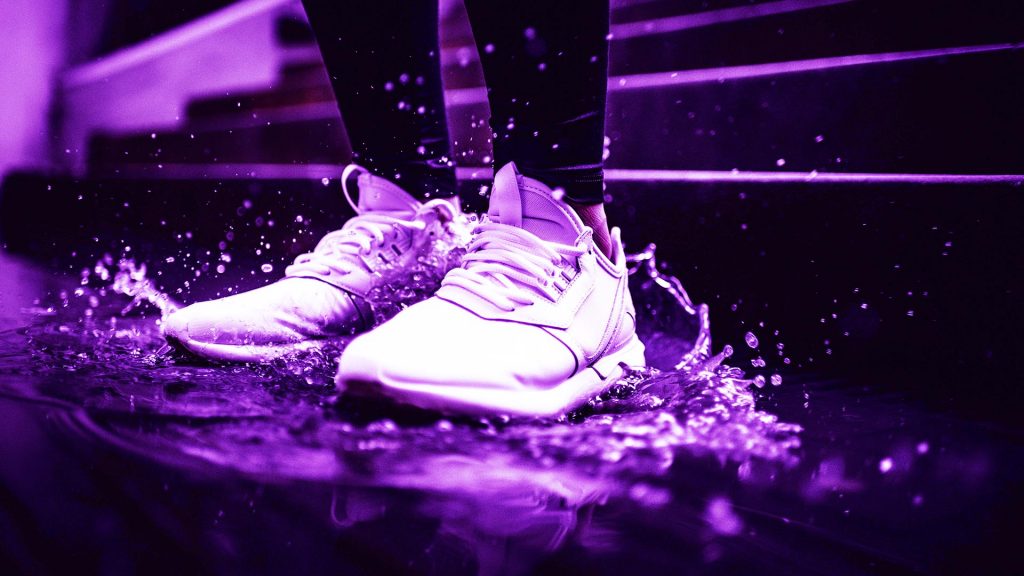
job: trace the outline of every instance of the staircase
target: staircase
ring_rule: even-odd
[[[695,298],[711,304],[718,342],[741,343],[743,331],[754,330],[779,353],[773,366],[817,369],[838,364],[853,370],[935,365],[977,376],[1017,365],[1013,319],[1024,317],[1020,217],[1024,212],[1024,32],[1016,3],[919,0],[613,0],[607,136],[609,212],[634,250],[654,241]],[[109,87],[104,69],[125,71],[124,82],[138,82],[132,68],[101,62],[70,72],[63,89],[68,103],[107,102],[108,117],[66,124],[81,144],[67,146],[69,175],[20,174],[7,179],[0,200],[0,231],[5,246],[74,271],[105,252],[130,254],[150,262],[150,271],[188,301],[271,282],[290,259],[349,217],[335,180],[350,154],[342,120],[298,3],[292,0],[248,0],[202,20],[205,28],[239,40],[181,32],[158,53],[167,66],[195,47],[221,44],[224,59],[196,82],[204,93],[173,92],[174,101],[153,111],[118,103],[133,92]],[[442,6],[442,58],[451,131],[467,206],[483,207],[478,187],[488,175],[487,108],[481,73],[462,5],[453,1]],[[241,64],[230,42],[256,46]]]
[[[620,0],[614,4],[608,124],[611,179],[647,179],[646,170],[667,170],[706,179],[708,172],[768,172],[802,181],[807,173],[878,174],[1019,174],[1022,117],[1019,106],[1024,90],[1016,78],[1024,67],[1024,52],[1009,4],[952,2],[861,0],[779,0],[764,2],[715,2],[713,8],[690,12],[692,2]],[[94,134],[87,147],[83,171],[93,177],[211,178],[318,178],[335,176],[350,153],[332,92],[310,35],[301,36],[276,56],[277,76],[249,88],[237,88],[189,100],[170,129],[153,128]],[[485,119],[489,116],[480,68],[462,6],[453,2],[444,9],[442,60],[455,156],[466,176],[479,175],[490,153]],[[302,16],[297,2],[275,2],[267,16],[294,21]]]

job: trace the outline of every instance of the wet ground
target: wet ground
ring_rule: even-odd
[[[209,365],[169,349],[158,333],[159,307],[124,294],[146,294],[144,275],[111,259],[79,277],[59,275],[4,254],[0,259],[0,555],[6,573],[266,573],[689,573],[710,574],[1013,573],[1011,535],[1019,520],[1024,457],[1019,427],[937,409],[882,373],[842,378],[787,368],[768,354],[767,334],[754,330],[740,342],[710,342],[672,278],[639,267],[632,284],[658,370],[634,374],[596,402],[560,420],[465,420],[339,397],[331,384],[334,350],[268,366]],[[706,355],[699,348],[679,370],[672,369],[696,341],[708,346]]]

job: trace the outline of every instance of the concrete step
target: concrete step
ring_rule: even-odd
[[[974,2],[959,0],[938,3],[925,0],[907,0],[896,2],[881,0],[784,0],[739,5],[715,3],[707,9],[689,14],[680,6],[677,13],[614,24],[610,63],[613,75],[712,68],[863,54],[900,52],[960,46],[1020,42],[1024,39],[1019,23],[1023,14],[1019,5],[1001,0]]]
[[[1024,84],[1014,79],[1024,77],[1024,50],[1002,50],[968,55],[938,55],[926,58],[885,61],[848,66],[848,61],[807,62],[761,68],[723,69],[718,74],[683,76],[630,77],[631,83],[651,82],[631,90],[628,83],[610,92],[607,132],[611,139],[609,165],[613,167],[730,170],[761,170],[970,173],[1024,173],[1019,151],[1024,148],[1024,114],[1018,104],[1024,100]],[[723,82],[715,79],[733,72],[738,74]]]
[[[1017,103],[1024,99],[1024,84],[1014,80],[1024,74],[1024,50],[999,45],[959,49],[808,60],[674,73],[623,76],[611,81],[606,132],[611,140],[608,167],[633,169],[850,171],[854,172],[1023,173],[1024,163],[1014,151],[1024,148],[1024,114]],[[463,165],[484,165],[489,136],[487,103],[463,94],[465,104],[455,109],[449,122],[453,140],[460,143],[455,156]]]
[[[317,85],[298,86],[284,85],[281,88],[225,95],[220,97],[199,99],[190,103],[187,108],[188,120],[186,127],[217,126],[243,127],[264,123],[263,117],[269,115],[282,121],[306,119],[315,111],[322,116],[339,116],[332,89],[329,84],[324,83]]]
[[[142,134],[129,137],[95,137],[91,147],[90,168],[93,175],[116,176],[122,165],[150,165],[158,168],[163,164],[274,163],[300,163],[342,164],[350,157],[350,150],[343,127],[339,121],[329,121],[318,118],[313,120],[280,123],[266,122],[247,127],[237,128]]]
[[[1014,151],[1022,146],[1024,115],[1017,104],[1024,98],[1024,87],[1012,79],[1024,74],[1024,51],[1006,45],[960,50],[864,55],[858,59],[819,59],[686,73],[627,76],[611,83],[607,132],[611,140],[609,168],[640,169],[942,173],[1023,173],[1024,165]],[[251,163],[332,163],[348,157],[337,109],[328,87],[273,91],[198,102],[191,132],[97,139],[93,162],[107,166],[127,162],[212,162],[212,158]],[[490,153],[487,102],[462,98],[459,90],[449,91],[449,120],[457,161],[464,166],[484,166]]]

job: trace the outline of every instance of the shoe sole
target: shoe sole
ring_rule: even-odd
[[[353,337],[340,337],[306,340],[293,343],[278,345],[238,345],[207,343],[193,340],[186,340],[170,337],[166,337],[192,354],[206,359],[227,362],[254,363],[265,363],[279,359],[320,350],[328,346],[342,347]]]
[[[605,390],[624,374],[624,367],[641,367],[645,365],[644,346],[635,335],[626,345],[596,362],[559,385],[549,389],[498,390],[489,388],[394,382],[387,383],[361,380],[345,381],[339,376],[335,380],[342,393],[367,396],[383,396],[400,403],[438,412],[471,415],[501,415],[536,417],[551,417],[560,415],[584,403]]]

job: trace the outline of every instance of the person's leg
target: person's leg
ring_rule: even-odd
[[[555,3],[538,0],[465,0],[488,86],[495,168],[513,161],[522,173],[564,191],[566,200],[577,212],[585,224],[593,228],[597,246],[610,256],[611,243],[603,205],[603,161],[609,25],[609,0],[566,0]]]
[[[628,366],[644,366],[644,347],[636,334],[636,314],[629,291],[627,262],[617,229],[609,233],[603,211],[602,162],[608,20],[608,1],[467,0],[489,87],[496,167],[487,217],[479,227],[460,266],[448,272],[435,296],[408,308],[372,332],[354,339],[341,355],[336,382],[344,393],[384,394],[400,402],[434,410],[481,415],[556,416],[583,403],[620,379]],[[403,362],[395,362],[395,351],[402,351]],[[588,225],[596,234],[582,233]]]
[[[456,184],[445,114],[438,42],[438,5],[432,1],[383,0],[343,3],[336,0],[302,0],[317,40],[354,152],[353,161],[394,182],[421,199],[455,196]]]

